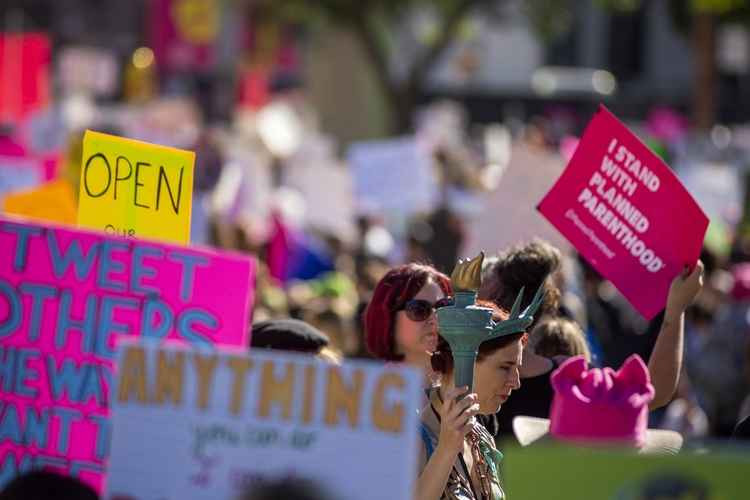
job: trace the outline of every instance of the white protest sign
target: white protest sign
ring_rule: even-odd
[[[357,209],[360,214],[374,214],[397,213],[402,216],[417,213],[427,213],[434,209],[438,200],[438,184],[433,167],[433,161],[428,148],[410,136],[386,140],[354,143],[348,150],[347,156],[354,178],[354,190],[358,205]]]
[[[300,145],[300,151],[287,161],[284,171],[284,185],[296,189],[305,199],[305,210],[304,219],[307,227],[329,232],[347,243],[354,243],[357,237],[357,230],[355,224],[355,204],[351,171],[335,159],[332,146],[324,138],[312,136]]]
[[[552,225],[539,214],[534,208],[539,199],[550,189],[565,167],[564,159],[557,153],[532,148],[522,143],[515,143],[512,147],[508,166],[504,169],[497,188],[493,191],[482,195],[483,207],[479,216],[468,224],[466,240],[462,254],[473,255],[483,250],[492,254],[514,245],[530,241],[534,238],[542,238],[566,252],[571,248],[569,244]]]
[[[686,188],[696,200],[710,219],[719,218],[729,223],[733,226],[738,223],[742,215],[743,191],[742,177],[738,169],[727,163],[701,162],[693,162],[688,164],[676,173]]]
[[[84,46],[72,46],[61,49],[58,60],[58,73],[61,85],[66,93],[84,91],[90,91],[99,96],[109,96],[115,91],[119,80],[118,63],[114,52],[100,48]]]
[[[108,484],[108,498],[124,496],[140,499],[184,499],[231,500],[258,481],[294,477],[313,481],[336,498],[381,499],[410,499],[416,476],[418,436],[417,408],[422,378],[413,368],[362,361],[331,365],[309,356],[274,352],[228,353],[146,343],[122,343],[118,358],[118,383],[112,398],[113,427]]]

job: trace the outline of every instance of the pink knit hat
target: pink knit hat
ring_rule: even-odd
[[[585,360],[582,355],[568,359],[551,375],[551,383],[555,392],[550,414],[550,420],[518,416],[514,421],[514,430],[522,445],[529,444],[547,433],[559,441],[588,445],[617,445],[653,451],[676,451],[681,447],[682,439],[679,434],[669,431],[658,431],[648,430],[648,405],[653,400],[655,392],[651,384],[648,369],[639,355],[631,355],[617,372],[610,368],[597,368],[587,369]]]
[[[653,400],[655,392],[650,382],[647,367],[637,354],[628,358],[617,372],[609,368],[587,370],[585,358],[575,357],[565,361],[550,377],[555,393],[550,415],[551,424],[550,434],[561,441],[617,443],[639,448],[645,444],[645,437],[648,424],[648,404]]]

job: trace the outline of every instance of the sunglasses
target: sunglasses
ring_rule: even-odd
[[[400,308],[397,310],[403,310],[409,319],[416,322],[423,322],[430,318],[434,311],[440,308],[450,306],[454,304],[454,301],[452,297],[445,297],[447,298],[440,299],[433,304],[432,302],[426,300],[414,299],[408,301]]]

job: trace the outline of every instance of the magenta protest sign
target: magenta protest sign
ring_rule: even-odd
[[[538,209],[574,246],[598,272],[611,281],[645,318],[651,319],[664,307],[671,280],[681,272],[685,265],[692,266],[698,259],[708,222],[707,217],[670,169],[602,105],[587,128],[571,160],[559,179],[539,204]]]
[[[173,340],[210,348],[214,345],[248,346],[248,308],[251,303],[254,263],[250,258],[139,240],[111,238],[101,234],[0,218],[0,485],[27,469],[48,468],[78,477],[101,490],[109,447],[109,396],[112,385],[116,337],[124,335]]]

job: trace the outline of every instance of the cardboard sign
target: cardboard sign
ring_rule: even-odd
[[[466,229],[466,238],[461,255],[475,255],[484,250],[491,253],[503,250],[511,246],[528,242],[535,238],[544,239],[567,253],[571,246],[550,223],[534,209],[534,205],[551,187],[564,168],[564,162],[559,155],[543,150],[536,150],[518,142],[513,144],[509,162],[495,190],[481,195],[482,208],[480,214],[471,220]],[[497,218],[487,214],[512,214],[512,217],[505,217],[500,227]]]
[[[108,411],[117,337],[138,335],[153,339],[171,339],[203,346],[223,345],[248,346],[248,306],[252,300],[251,285],[254,265],[251,259],[174,246],[107,237],[89,232],[21,222],[0,218],[0,486],[15,476],[32,468],[50,467],[83,480],[100,489],[108,450],[110,427]]]
[[[129,238],[146,238],[187,244],[190,239],[190,225],[192,204],[194,153],[186,151],[108,135],[87,130],[84,136],[79,200],[78,225]]]
[[[76,92],[90,92],[98,96],[109,96],[113,94],[119,82],[119,68],[117,59],[114,51],[91,46],[69,46],[61,49],[57,59],[58,74],[63,91],[66,95]]]
[[[526,449],[514,449],[506,451],[503,463],[503,474],[508,496],[514,500],[527,500],[543,498],[553,498],[563,500],[594,499],[628,500],[729,499],[745,498],[750,487],[750,462],[747,457],[747,451],[737,453],[683,454],[676,456],[651,456],[561,447],[547,447],[539,445],[533,445]],[[539,480],[539,465],[544,464],[545,475],[543,481]]]
[[[145,342],[121,344],[118,362],[118,380],[113,399],[113,435],[107,497],[213,500],[232,500],[259,480],[279,480],[289,477],[311,480],[330,492],[331,498],[383,499],[406,500],[412,498],[419,444],[417,410],[422,376],[413,369],[402,365],[347,361],[341,366],[327,364],[310,356],[268,351],[252,351],[248,354],[210,353],[164,345],[160,347]]]
[[[355,225],[355,205],[351,172],[343,166],[332,161],[328,163],[300,155],[296,155],[286,167],[286,185],[298,190],[305,200],[305,222],[308,227],[328,232],[337,235],[343,242],[354,243],[357,238],[357,231]],[[320,188],[325,185],[325,189]]]
[[[350,148],[347,155],[354,179],[354,191],[358,214],[379,214],[397,213],[400,217],[421,212],[427,213],[436,207],[439,196],[438,187],[429,150],[412,137],[403,137],[395,139],[355,143]]]
[[[72,188],[66,180],[61,178],[47,183],[33,189],[10,193],[3,198],[3,209],[6,213],[23,216],[45,221],[74,226],[76,217],[76,202]]]
[[[561,176],[537,208],[572,244],[600,274],[612,282],[646,319],[652,319],[665,305],[671,280],[683,271],[684,266],[693,266],[698,259],[708,223],[707,217],[669,168],[605,108],[601,108],[587,128],[574,156]]]

